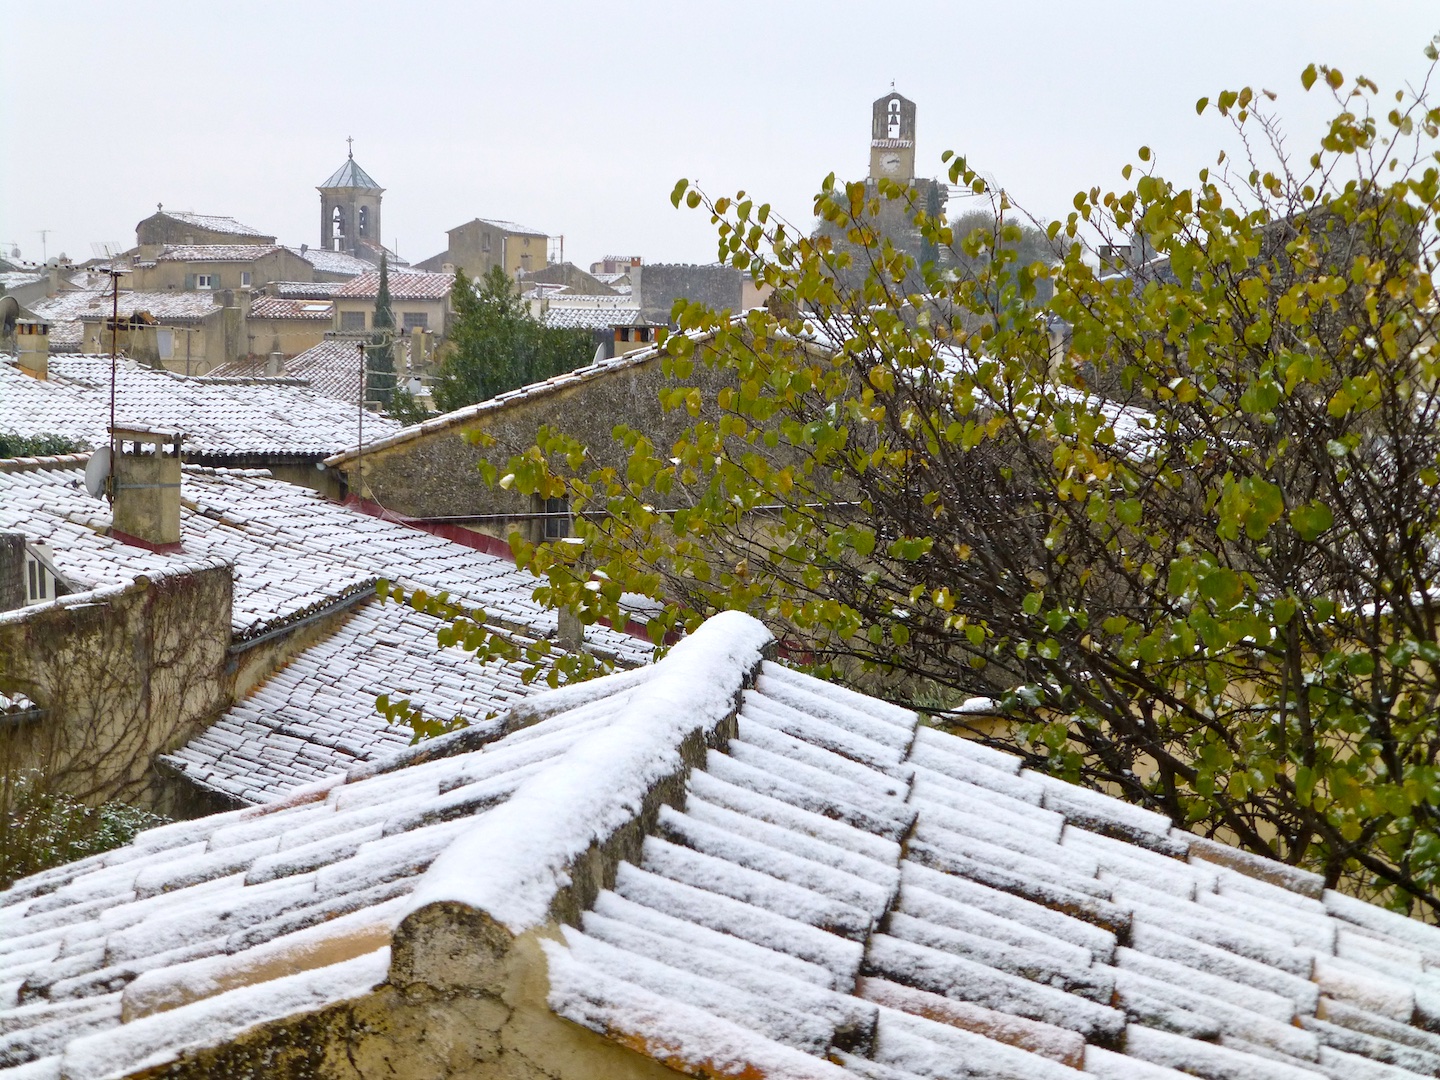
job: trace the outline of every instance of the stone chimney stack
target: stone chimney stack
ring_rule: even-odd
[[[113,483],[112,530],[117,539],[155,550],[177,550],[180,543],[181,432],[155,430],[144,425],[116,426],[112,431],[115,450],[112,460]]]
[[[15,333],[19,366],[21,370],[41,380],[48,379],[49,335],[49,324],[35,320],[17,320]]]

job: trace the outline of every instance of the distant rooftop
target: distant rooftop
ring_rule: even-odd
[[[393,300],[439,300],[447,297],[455,281],[451,274],[404,271],[393,271],[388,274],[388,287]],[[334,294],[336,298],[371,298],[378,295],[380,272],[372,269],[344,283]]]
[[[288,249],[312,265],[315,270],[325,273],[359,275],[375,268],[370,262],[342,252],[306,247]]]
[[[265,239],[273,239],[271,235],[244,224],[229,216],[201,214],[187,211],[165,211],[161,209],[159,213],[174,220],[212,231],[252,236]]]

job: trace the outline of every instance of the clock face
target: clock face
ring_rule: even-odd
[[[881,166],[883,170],[888,173],[897,173],[900,167],[900,159],[899,155],[891,153],[884,156],[881,160]]]

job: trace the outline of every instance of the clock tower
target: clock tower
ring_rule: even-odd
[[[915,178],[915,140],[916,104],[893,90],[872,105],[872,132],[869,176],[871,180],[885,178],[907,183]]]

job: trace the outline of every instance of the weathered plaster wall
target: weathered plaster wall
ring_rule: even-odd
[[[45,711],[40,720],[0,729],[0,769],[35,768],[45,772],[60,789],[90,801],[118,798],[141,805],[158,805],[160,784],[151,764],[156,754],[172,750],[199,732],[230,701],[226,651],[230,641],[232,583],[230,567],[219,564],[189,572],[139,578],[129,586],[66,597],[63,601],[0,615],[0,690],[24,692]]]

